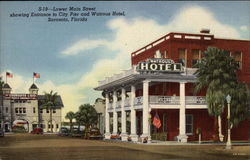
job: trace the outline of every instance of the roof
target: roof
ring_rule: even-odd
[[[30,88],[31,89],[38,89],[38,87],[33,83]]]
[[[10,84],[5,83],[2,88],[9,89],[10,89],[12,88],[8,85]]]
[[[59,94],[56,98],[56,101],[59,103],[54,107],[58,109],[59,108],[65,107],[64,106],[60,95]],[[41,107],[44,102],[45,96],[43,95],[38,95],[38,106]]]

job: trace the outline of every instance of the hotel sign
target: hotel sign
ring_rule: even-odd
[[[151,58],[153,59],[148,59],[147,61],[139,62],[137,66],[137,71],[141,72],[142,71],[147,71],[164,72],[183,72],[183,68],[181,63],[175,63],[173,60],[169,59]]]

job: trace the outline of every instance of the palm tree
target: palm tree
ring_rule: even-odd
[[[75,117],[75,113],[71,111],[67,113],[65,117],[65,118],[70,120],[70,131],[72,131],[72,126],[73,126],[72,122]]]
[[[82,123],[85,127],[85,138],[87,135],[88,130],[89,132],[90,127],[96,124],[97,124],[98,119],[98,115],[95,109],[92,105],[88,104],[83,104],[85,105],[81,105],[79,108],[78,115],[79,113],[79,118]]]
[[[55,109],[59,102],[57,100],[57,96],[58,98],[57,92],[53,93],[53,91],[50,91],[50,93],[44,92],[45,95],[44,96],[43,105],[42,103],[43,108],[47,109],[48,111],[49,109],[50,115],[49,122],[50,124],[51,132],[53,132],[52,123],[52,111]]]
[[[224,106],[225,100],[226,95],[233,92],[235,84],[237,83],[237,79],[236,72],[238,68],[237,64],[232,57],[230,57],[229,52],[227,52],[216,48],[210,47],[204,52],[204,56],[201,61],[198,65],[198,69],[196,73],[197,75],[197,79],[195,87],[195,91],[198,92],[206,88],[206,99],[208,106],[208,113],[212,116],[214,116],[214,132],[215,130],[214,138],[215,142],[219,140],[218,131],[218,116],[220,116],[224,110]]]

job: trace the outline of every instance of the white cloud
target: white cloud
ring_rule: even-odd
[[[248,30],[249,27],[245,25],[241,26],[240,25],[240,30],[244,31],[248,31],[249,29]]]
[[[103,40],[95,40],[84,39],[80,40],[75,43],[67,48],[61,52],[61,54],[66,55],[75,55],[88,50],[94,49],[98,47],[103,46],[107,44],[107,41]]]
[[[234,38],[240,38],[240,35],[238,31],[230,25],[224,24],[217,20],[214,14],[207,9],[203,7],[197,6],[191,6],[189,7],[184,7],[179,10],[179,13],[171,20],[173,21],[168,24],[168,29],[169,27],[170,31],[191,32],[198,33],[202,28],[206,28],[210,29],[210,33],[215,35],[215,37]]]

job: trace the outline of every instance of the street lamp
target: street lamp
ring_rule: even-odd
[[[229,95],[227,95],[226,99],[228,106],[228,117],[227,115],[228,123],[228,136],[226,145],[226,149],[231,149],[232,148],[231,139],[231,132],[230,117],[230,108],[231,96]]]

